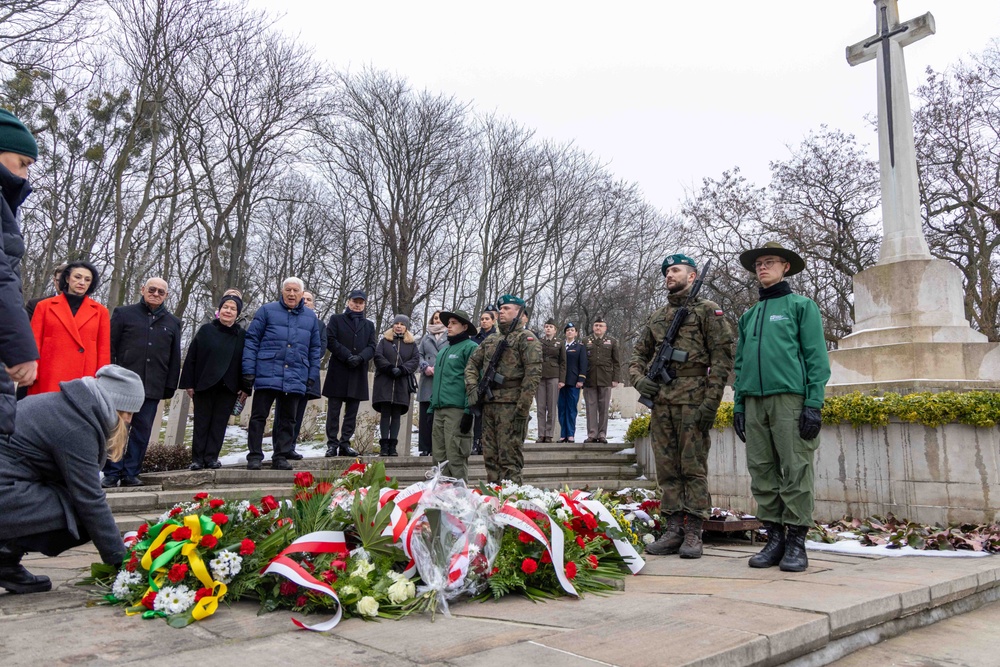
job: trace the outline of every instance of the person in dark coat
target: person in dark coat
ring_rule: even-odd
[[[37,160],[38,150],[33,134],[14,115],[0,108],[0,437],[13,432],[16,404],[15,398],[17,385],[30,386],[35,380],[39,355],[28,317],[24,309],[21,285],[20,264],[24,251],[24,242],[20,230],[20,206],[32,191],[28,179],[28,167]]]
[[[26,552],[38,552],[53,557],[68,549],[93,541],[104,563],[119,564],[126,554],[126,548],[98,479],[105,458],[121,458],[126,445],[131,414],[140,409],[144,401],[144,386],[138,375],[121,367],[108,365],[98,371],[96,378],[88,377],[62,383],[61,391],[28,397],[19,404],[13,435],[0,442],[0,566],[0,587],[15,593],[43,592],[52,588],[48,577],[32,575],[19,563]]]
[[[496,319],[497,321],[497,312],[495,306],[491,304],[484,309],[479,318],[480,324],[480,330],[471,338],[477,345],[482,343],[487,337],[497,332]],[[474,455],[482,455],[482,417],[481,413],[477,413],[474,417],[473,440],[471,453]]]
[[[330,318],[327,328],[328,348],[331,353],[322,395],[328,397],[328,407],[326,427],[327,445],[326,456],[358,456],[358,452],[349,445],[355,430],[357,414],[360,402],[369,399],[368,376],[368,364],[373,359],[377,342],[374,323],[364,318],[367,295],[364,290],[357,289],[350,292],[345,311]],[[342,406],[344,413],[343,424],[340,418]]]
[[[262,441],[265,425],[272,406],[274,406],[272,469],[292,470],[286,454],[292,449],[298,404],[317,383],[322,352],[317,318],[312,310],[306,308],[302,300],[303,284],[299,278],[289,277],[282,282],[282,300],[264,304],[256,313],[246,333],[242,362],[243,384],[246,390],[252,389],[254,393],[248,430],[247,470],[260,470],[263,459]]]
[[[318,370],[317,375],[313,384],[307,390],[303,400],[299,401],[297,410],[292,449],[286,457],[290,460],[301,460],[304,456],[296,451],[295,447],[298,441],[308,401],[321,398]],[[326,325],[321,319],[317,318],[318,325],[320,330],[321,359],[327,348],[327,340]],[[313,293],[304,290],[302,299],[305,307],[315,312],[315,299]]]
[[[381,414],[380,425],[380,456],[398,456],[397,448],[401,417],[410,408],[410,395],[417,389],[414,374],[418,368],[420,360],[415,339],[409,331],[410,319],[404,315],[396,315],[391,328],[385,332],[377,346],[374,359],[375,373],[372,396],[373,408]]]
[[[181,372],[179,385],[193,400],[194,409],[191,470],[221,468],[219,458],[230,416],[241,393],[241,376],[245,331],[236,324],[242,309],[242,300],[236,296],[225,296],[220,300],[217,318],[199,328],[188,349]]]
[[[558,412],[561,436],[560,443],[575,442],[575,432],[580,390],[584,386],[589,368],[587,350],[583,344],[577,341],[577,330],[574,323],[570,322],[565,325],[564,330],[566,358],[566,372],[563,386],[559,392]]]
[[[133,417],[126,454],[120,461],[108,461],[105,467],[103,485],[107,488],[118,486],[142,486],[138,477],[153,428],[159,402],[171,398],[177,390],[181,365],[181,321],[167,310],[164,303],[168,294],[168,285],[162,278],[151,277],[143,284],[139,303],[116,308],[111,315],[111,362],[136,372],[144,382],[146,399],[142,407]]]
[[[447,326],[441,322],[440,311],[435,311],[430,318],[430,322],[427,326],[427,331],[421,339],[419,344],[420,364],[420,380],[417,398],[419,403],[418,418],[418,444],[420,456],[432,456],[433,414],[429,410],[433,387],[434,367],[438,352],[448,344]]]

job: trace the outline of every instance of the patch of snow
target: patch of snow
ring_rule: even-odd
[[[641,475],[635,478],[637,480],[646,481],[647,479],[648,478],[644,475]]]
[[[966,550],[945,551],[929,550],[920,550],[907,546],[899,548],[890,548],[886,545],[872,546],[864,546],[857,540],[845,540],[830,544],[806,540],[806,546],[808,550],[843,554],[848,555],[893,557],[912,556],[953,558],[973,558],[991,556],[989,552],[978,552]]]
[[[634,447],[629,447],[631,448],[626,448],[615,453],[618,455],[633,455],[637,452],[636,451]]]

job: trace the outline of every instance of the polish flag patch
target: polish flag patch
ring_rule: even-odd
[[[715,309],[714,314],[717,316],[722,316],[723,314],[723,310],[719,309]]]

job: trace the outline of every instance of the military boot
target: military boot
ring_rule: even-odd
[[[752,568],[768,568],[779,564],[784,556],[786,543],[785,529],[784,525],[770,522],[762,522],[767,532],[768,539],[766,544],[760,552],[749,559],[748,565]]]
[[[665,520],[665,531],[657,540],[645,547],[645,552],[654,555],[669,555],[676,554],[684,539],[682,525],[682,520],[683,514],[680,512],[675,512],[668,515]]]
[[[389,451],[388,456],[393,457],[398,457],[397,447],[398,445],[398,438],[393,438],[388,441]]]
[[[700,518],[690,514],[685,514],[683,522],[683,531],[684,535],[683,542],[679,549],[679,554],[681,558],[690,559],[701,558],[703,551],[703,545],[701,537],[702,532],[703,520]]]
[[[0,588],[4,588],[11,593],[25,594],[49,591],[52,587],[50,579],[45,576],[39,576],[33,575],[20,564],[24,552],[18,548],[12,546],[8,543],[0,543]]]
[[[390,456],[389,449],[389,439],[380,439],[379,442],[380,449],[379,452],[379,457],[386,457]]]
[[[473,455],[483,455],[482,448],[481,439],[475,438],[473,442],[471,453]]]
[[[805,545],[805,540],[809,527],[803,526],[788,525],[786,543],[784,554],[779,565],[780,570],[790,572],[801,572],[807,569],[808,565],[808,560]]]

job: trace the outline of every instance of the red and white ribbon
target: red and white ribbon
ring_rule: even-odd
[[[627,541],[617,539],[613,539],[613,544],[633,575],[638,574],[644,566],[644,561],[632,544]],[[585,500],[581,500],[581,504],[600,519],[609,525],[621,531],[620,525],[608,509],[601,503],[595,500]]]
[[[541,511],[549,521],[550,525],[551,543],[534,521],[509,502],[503,505],[495,518],[498,523],[516,528],[526,533],[542,544],[549,553],[555,573],[564,591],[571,595],[578,597],[578,593],[565,574],[564,551],[564,537],[561,526],[557,524],[542,505]]]
[[[262,572],[262,574],[278,574],[303,587],[332,597],[336,603],[336,613],[330,620],[312,625],[307,625],[292,617],[292,622],[297,626],[304,629],[321,632],[330,630],[340,622],[343,611],[336,593],[332,587],[316,579],[296,562],[284,555],[290,553],[347,553],[346,537],[339,531],[319,531],[302,536],[294,541],[276,557],[271,562]]]

